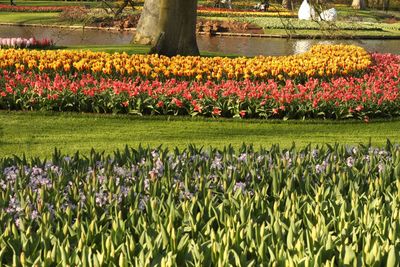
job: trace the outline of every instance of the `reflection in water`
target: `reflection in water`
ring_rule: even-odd
[[[400,54],[400,40],[339,40],[301,39],[289,39],[267,38],[259,38],[255,37],[251,38],[241,37],[214,37],[198,36],[198,42],[200,49],[204,50],[228,53],[233,54],[239,54],[247,56],[266,55],[276,56],[302,53],[308,51],[310,47],[316,44],[337,44],[341,43],[358,45],[364,47],[367,51],[374,52]]]
[[[312,45],[323,43],[333,44],[340,43],[360,45],[370,52],[376,52],[400,54],[400,40],[322,40],[310,39],[304,40],[296,39],[262,38],[254,37],[250,38],[246,37],[216,37],[198,36],[197,39],[200,50],[217,52],[247,56],[266,55],[275,56],[295,54],[306,52]],[[108,45],[129,44],[132,38],[133,32],[117,32],[93,30],[71,29],[62,29],[35,27],[0,26],[0,37],[22,37],[27,38],[34,37],[38,39],[47,38],[53,39],[58,46],[69,45]]]
[[[296,40],[293,46],[294,54],[298,54],[306,52],[311,48],[312,44],[309,40]]]
[[[293,42],[293,52],[294,54],[298,54],[306,52],[314,45],[319,44],[328,44],[343,43],[339,41],[325,40],[299,40],[295,39],[297,40],[292,40]]]
[[[75,29],[34,27],[8,26],[0,26],[0,37],[22,37],[26,38],[31,37],[35,37],[36,39],[49,38],[53,40],[58,46],[69,45],[102,45],[123,44],[127,44],[131,41],[133,33],[129,32],[120,32],[104,31],[83,29],[81,28]]]

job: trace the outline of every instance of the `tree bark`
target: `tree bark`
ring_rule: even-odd
[[[382,2],[383,6],[383,10],[385,11],[388,11],[389,9],[390,4],[390,0],[383,0],[383,4]]]
[[[366,0],[353,0],[352,3],[353,10],[354,9],[360,9],[362,10],[366,8],[365,1]]]
[[[160,13],[157,27],[159,33],[156,42],[151,49],[150,53],[155,53],[168,56],[181,55],[199,55],[199,52],[196,39],[197,2],[197,0],[160,0]]]
[[[283,7],[288,9],[290,10],[294,9],[293,8],[292,0],[282,0],[282,5]]]
[[[143,7],[142,14],[138,22],[136,33],[132,41],[134,43],[146,45],[154,45],[156,41],[159,34],[160,34],[159,29],[157,26],[159,20],[160,8],[160,0],[146,0]]]

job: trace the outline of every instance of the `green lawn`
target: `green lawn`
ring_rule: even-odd
[[[60,24],[59,17],[59,13],[51,12],[25,12],[21,13],[13,12],[0,12],[0,23],[5,23],[28,24]]]
[[[128,45],[85,45],[65,46],[55,47],[55,49],[78,50],[88,50],[96,52],[118,53],[122,53],[124,52],[128,54],[145,54],[149,52],[150,46],[141,45],[135,44],[130,44]],[[216,52],[200,51],[201,56],[218,56],[231,57],[235,57],[240,56],[235,54],[223,54]]]
[[[85,45],[65,46],[55,47],[55,49],[77,50],[89,50],[95,52],[119,53],[120,53],[124,52],[128,54],[145,54],[149,52],[150,48],[150,46],[149,46],[133,44],[131,45]]]
[[[63,113],[12,112],[0,111],[0,157],[8,156],[14,154],[21,155],[25,153],[29,156],[50,156],[56,146],[66,153],[72,153],[78,150],[87,153],[92,148],[110,153],[118,148],[122,148],[126,145],[135,147],[140,144],[153,147],[161,145],[171,148],[176,147],[183,148],[190,144],[195,144],[199,146],[213,146],[221,148],[229,144],[237,147],[244,143],[252,143],[256,146],[267,146],[278,143],[283,147],[290,147],[293,141],[300,146],[339,142],[343,144],[354,144],[371,142],[375,145],[383,145],[388,137],[394,143],[400,143],[400,120],[372,122],[368,123],[353,121],[338,122],[334,121],[285,121],[241,120],[223,119],[225,120],[181,117],[138,117],[123,115],[106,115]]]

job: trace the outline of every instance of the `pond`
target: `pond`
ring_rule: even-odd
[[[208,37],[199,35],[197,38],[200,50],[204,51],[221,52],[231,54],[238,54],[246,56],[265,55],[287,55],[305,52],[314,44],[323,43],[327,43],[331,44],[338,43],[355,44],[363,47],[367,50],[371,52],[389,53],[400,54],[400,40],[335,40],[301,39],[268,38],[254,37]],[[129,44],[134,33],[130,32],[123,32],[96,30],[88,29],[82,30],[81,28],[77,29],[53,28],[18,26],[0,26],[0,37],[23,37],[25,38],[34,37],[38,39],[47,38],[53,39],[57,45],[104,45]]]

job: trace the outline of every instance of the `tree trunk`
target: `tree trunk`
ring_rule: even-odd
[[[159,32],[156,43],[153,46],[150,52],[168,56],[181,55],[199,55],[199,52],[196,39],[196,30],[197,8],[197,0],[160,0],[160,13],[157,30]]]
[[[389,9],[390,4],[390,0],[383,0],[383,9],[384,11],[388,11]]]
[[[136,33],[132,41],[134,43],[148,45],[154,45],[160,32],[157,26],[159,20],[160,8],[160,0],[146,0],[143,7],[142,14],[138,22]]]
[[[360,9],[362,10],[366,8],[365,1],[366,0],[353,0],[352,3],[353,10],[354,9]]]
[[[293,6],[292,0],[282,0],[282,6],[287,9],[290,10],[292,10]]]

